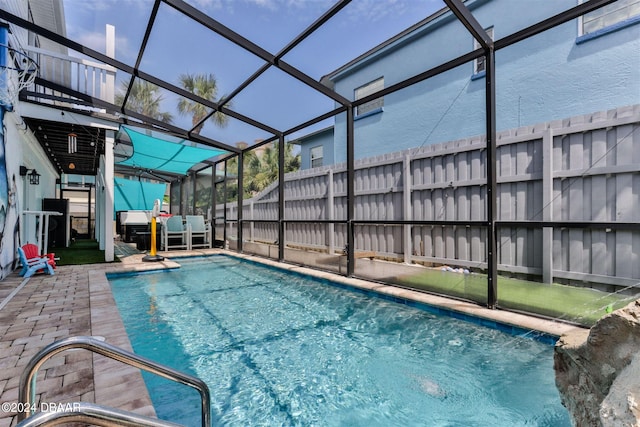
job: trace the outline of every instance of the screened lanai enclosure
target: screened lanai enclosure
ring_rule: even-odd
[[[40,48],[41,68],[33,86],[21,91],[21,100],[106,118],[144,136],[153,151],[155,135],[180,143],[180,151],[195,150],[185,170],[162,169],[174,157],[157,145],[158,165],[150,167],[125,153],[115,162],[119,174],[170,183],[169,212],[175,215],[203,215],[211,222],[218,247],[369,280],[470,300],[491,308],[519,310],[588,325],[603,314],[635,297],[640,281],[640,49],[640,3],[633,0],[526,2],[444,0],[443,4],[425,2],[425,13],[410,24],[399,23],[351,56],[344,57],[345,45],[359,46],[364,37],[352,13],[368,3],[360,1],[314,2],[321,9],[313,18],[271,20],[249,13],[241,26],[230,26],[221,10],[201,8],[196,1],[158,0],[140,3],[126,14],[140,24],[125,49],[137,49],[131,57],[118,47],[117,22],[114,52],[90,47],[70,32],[62,35],[2,10],[0,18],[94,67],[73,69],[64,80]],[[87,69],[115,80],[116,95],[101,93]],[[155,110],[140,108],[138,93],[146,87],[160,100]],[[217,84],[212,94],[198,87],[214,74]],[[136,153],[136,145],[125,138],[116,140]],[[339,28],[348,28],[348,39],[334,38]],[[265,31],[279,35],[263,44]]]

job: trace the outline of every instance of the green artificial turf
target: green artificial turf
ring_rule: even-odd
[[[555,284],[547,284],[504,277],[498,277],[498,303],[500,307],[522,311],[577,323],[586,326],[591,326],[599,319],[610,311],[623,307],[639,296],[612,294],[588,288]],[[487,275],[474,273],[468,274],[430,269],[416,275],[398,277],[397,281],[401,285],[471,300],[481,303],[487,303]]]
[[[68,265],[75,265],[101,263],[105,262],[104,257],[105,255],[104,250],[100,250],[98,243],[94,240],[77,240],[66,248],[50,248],[50,252],[55,253],[55,257],[60,259],[56,261],[56,264],[61,266]]]

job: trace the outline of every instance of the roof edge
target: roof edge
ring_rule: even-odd
[[[436,12],[406,29],[364,53],[335,70],[321,77],[320,82],[329,88],[333,88],[336,77],[339,77],[364,65],[368,62],[374,60],[387,53],[392,49],[402,45],[432,29],[437,23],[443,23],[446,18],[456,18],[447,6]],[[471,9],[491,0],[461,0]]]
[[[334,125],[330,125],[323,128],[304,135],[294,139],[295,140],[288,141],[289,143],[294,144],[302,144],[302,140],[315,136],[334,130]]]

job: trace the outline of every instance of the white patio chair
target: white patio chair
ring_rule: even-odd
[[[166,251],[172,249],[189,249],[190,245],[189,244],[188,231],[181,216],[173,216],[166,219],[162,225],[161,232],[161,250]]]
[[[185,215],[189,237],[190,248],[198,247],[201,248],[212,248],[211,228],[209,224],[205,222],[203,215]]]

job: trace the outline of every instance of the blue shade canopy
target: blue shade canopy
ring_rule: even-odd
[[[203,161],[227,152],[216,148],[206,148],[199,146],[183,145],[186,141],[153,131],[149,133],[143,133],[126,126],[121,126],[121,130],[130,139],[133,149],[133,154],[125,160],[116,163],[146,170],[166,172],[185,175],[191,167]]]
[[[115,185],[114,198],[114,211],[133,210],[152,210],[156,199],[163,200],[167,184],[163,184],[144,182],[121,178],[114,178]]]

